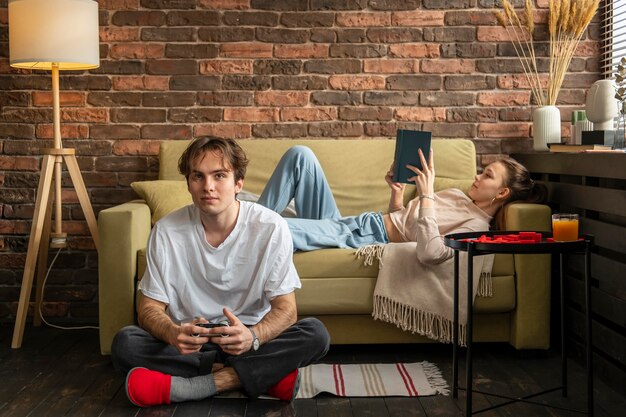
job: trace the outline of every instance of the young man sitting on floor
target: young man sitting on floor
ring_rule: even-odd
[[[112,359],[115,367],[127,374],[126,389],[129,400],[140,407],[206,398],[221,392],[240,389],[252,399],[263,393],[291,402],[298,390],[298,369],[322,358],[328,350],[330,338],[323,324],[317,319],[309,318],[298,321],[294,290],[301,285],[292,260],[292,241],[286,221],[274,212],[257,204],[237,200],[236,195],[242,189],[248,160],[240,146],[233,140],[202,138],[192,142],[179,160],[179,170],[186,177],[193,204],[176,211],[157,222],[150,235],[147,248],[147,269],[139,285],[138,319],[140,326],[128,326],[118,332],[112,344]],[[200,326],[209,323],[225,323],[213,329]]]

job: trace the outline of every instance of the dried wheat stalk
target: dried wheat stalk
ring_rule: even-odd
[[[589,23],[597,11],[599,0],[550,0],[548,26],[550,47],[549,54],[549,69],[547,85],[543,87],[539,75],[533,37],[535,28],[534,21],[534,6],[532,0],[526,0],[523,11],[516,12],[509,0],[502,0],[503,11],[493,11],[499,24],[505,28],[512,42],[536,102],[540,105],[555,105],[560,90],[569,65],[575,53],[577,47]]]

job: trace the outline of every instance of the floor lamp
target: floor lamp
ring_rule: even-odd
[[[98,234],[96,221],[76,158],[74,149],[62,148],[60,125],[59,70],[83,70],[97,68],[99,64],[99,42],[98,3],[92,0],[8,0],[10,65],[17,68],[52,71],[52,84],[54,140],[53,148],[41,149],[43,158],[21,289],[12,342],[12,349],[21,347],[35,271],[38,270],[35,308],[38,313],[42,300],[43,278],[46,267],[49,247],[66,247],[66,236],[62,229],[61,177],[62,163],[66,165],[96,246],[98,248]],[[34,325],[40,325],[39,315],[34,314]],[[54,232],[51,231],[53,206],[54,210]]]

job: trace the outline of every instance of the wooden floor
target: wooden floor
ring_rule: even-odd
[[[293,405],[271,400],[215,399],[144,409],[132,406],[126,398],[123,386],[124,378],[113,370],[109,357],[99,355],[98,335],[96,330],[63,331],[45,327],[37,328],[27,326],[22,349],[10,349],[12,326],[0,325],[0,416],[158,416],[251,417],[256,416],[353,417],[370,416],[375,417],[462,416],[465,400],[463,392],[458,399],[442,395],[416,398],[393,397],[381,398],[341,398],[325,395],[310,399],[296,400]],[[521,355],[505,344],[480,344],[475,346],[475,380],[477,389],[512,395],[523,395],[560,385],[559,357],[552,353]],[[447,381],[451,380],[451,346],[433,344],[428,345],[350,346],[333,347],[324,361],[330,363],[410,362],[428,360],[437,364],[442,370]],[[564,399],[558,391],[540,398],[562,407],[585,409],[584,373],[582,367],[570,361],[569,373],[570,395]],[[598,380],[595,385],[595,415],[601,417],[625,415],[626,399]],[[517,403],[478,415],[483,416],[575,416],[581,414],[533,405]],[[496,398],[474,394],[474,405],[476,409],[496,404],[501,401]]]

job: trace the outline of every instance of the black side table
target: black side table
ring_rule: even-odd
[[[568,409],[568,411],[583,413],[593,416],[593,382],[592,359],[591,308],[591,292],[590,251],[593,241],[592,236],[583,236],[576,241],[568,242],[553,242],[550,233],[541,232],[542,238],[540,242],[532,243],[505,243],[481,242],[476,239],[484,235],[492,239],[502,236],[520,233],[511,231],[500,231],[498,232],[481,232],[461,233],[445,235],[444,244],[454,250],[454,299],[453,342],[453,398],[457,398],[459,389],[466,389],[466,416],[486,411],[516,402],[523,402],[551,407],[551,405],[529,400],[534,397],[558,390],[562,390],[562,396],[567,397],[567,362],[565,336],[564,279],[564,254],[577,254],[585,256],[585,299],[586,345],[587,411]],[[473,390],[472,348],[473,340],[473,291],[467,291],[466,366],[466,388],[459,387],[458,381],[459,307],[459,251],[468,252],[467,277],[467,289],[473,288],[473,256],[502,253],[511,254],[560,254],[559,268],[561,311],[561,370],[562,382],[561,386],[521,397],[513,397],[492,393]],[[472,392],[504,398],[510,401],[476,411],[472,409]]]

